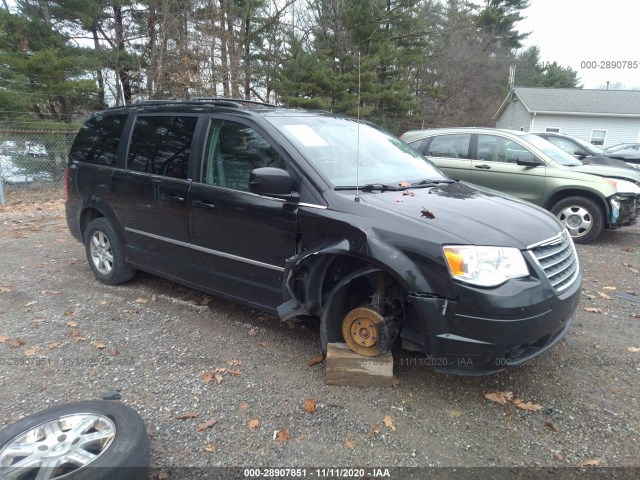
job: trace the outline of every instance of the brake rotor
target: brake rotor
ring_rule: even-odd
[[[342,324],[342,331],[344,340],[351,350],[361,355],[371,357],[376,356],[382,353],[378,347],[380,336],[377,325],[383,321],[382,315],[373,309],[366,307],[359,307],[350,311],[345,317]]]

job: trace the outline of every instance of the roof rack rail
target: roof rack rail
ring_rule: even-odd
[[[234,106],[239,108],[244,104],[250,105],[274,107],[277,106],[269,103],[235,98],[203,96],[204,97],[192,97],[188,98],[188,101],[201,102],[211,102],[223,106]]]

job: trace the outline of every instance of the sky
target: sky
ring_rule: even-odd
[[[584,88],[598,89],[608,81],[612,85],[619,81],[627,88],[640,88],[640,3],[636,0],[608,0],[604,2],[593,2],[586,0],[530,0],[530,5],[523,13],[527,18],[517,24],[517,29],[522,32],[532,32],[524,42],[525,48],[536,44],[540,49],[542,63],[556,61],[559,65],[576,70]],[[624,61],[636,62],[635,68],[619,68]],[[613,68],[606,68],[607,60]],[[596,68],[585,68],[591,64]]]

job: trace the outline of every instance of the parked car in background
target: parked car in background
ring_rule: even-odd
[[[615,145],[608,147],[603,150],[608,153],[613,153],[618,152],[622,150],[629,150],[640,151],[640,143],[623,143]]]
[[[534,134],[489,128],[452,128],[448,129],[421,130],[406,132],[401,138],[430,159],[451,177],[500,191],[531,202],[553,212],[568,229],[574,240],[579,243],[590,243],[598,237],[604,228],[614,228],[634,224],[637,220],[640,197],[640,177],[635,170],[597,165],[585,165],[554,145]]]
[[[561,149],[585,163],[623,167],[628,166],[633,168],[640,169],[640,152],[623,150],[611,152],[608,152],[597,146],[581,138],[552,132],[536,132],[535,134],[552,143]]]
[[[47,155],[47,151],[44,145],[29,141],[25,142],[24,155],[36,157],[43,157]]]
[[[0,178],[3,184],[12,185],[25,184],[32,183],[34,180],[33,176],[25,172],[25,170],[14,164],[9,156],[0,156]]]
[[[16,143],[15,141],[5,141],[2,143],[1,150],[3,155],[13,155],[15,154],[17,150]]]
[[[581,269],[571,237],[556,217],[530,203],[449,178],[422,156],[395,137],[362,122],[327,112],[296,110],[229,99],[146,102],[106,110],[91,117],[80,130],[68,156],[66,217],[72,235],[85,245],[88,262],[98,280],[106,284],[124,283],[139,269],[278,315],[283,322],[300,315],[317,318],[322,348],[333,342],[345,342],[356,353],[370,357],[390,350],[397,341],[402,347],[432,355],[437,369],[485,373],[523,362],[553,346],[567,331],[580,299]],[[611,197],[616,189],[607,184]]]

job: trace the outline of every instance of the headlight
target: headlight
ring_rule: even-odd
[[[605,178],[617,191],[619,193],[625,193],[640,194],[640,186],[637,185],[629,181],[612,178]]]
[[[509,279],[529,276],[529,271],[521,252],[516,248],[480,246],[444,246],[443,250],[451,274],[454,278],[464,282],[480,286],[491,287],[500,285]]]

